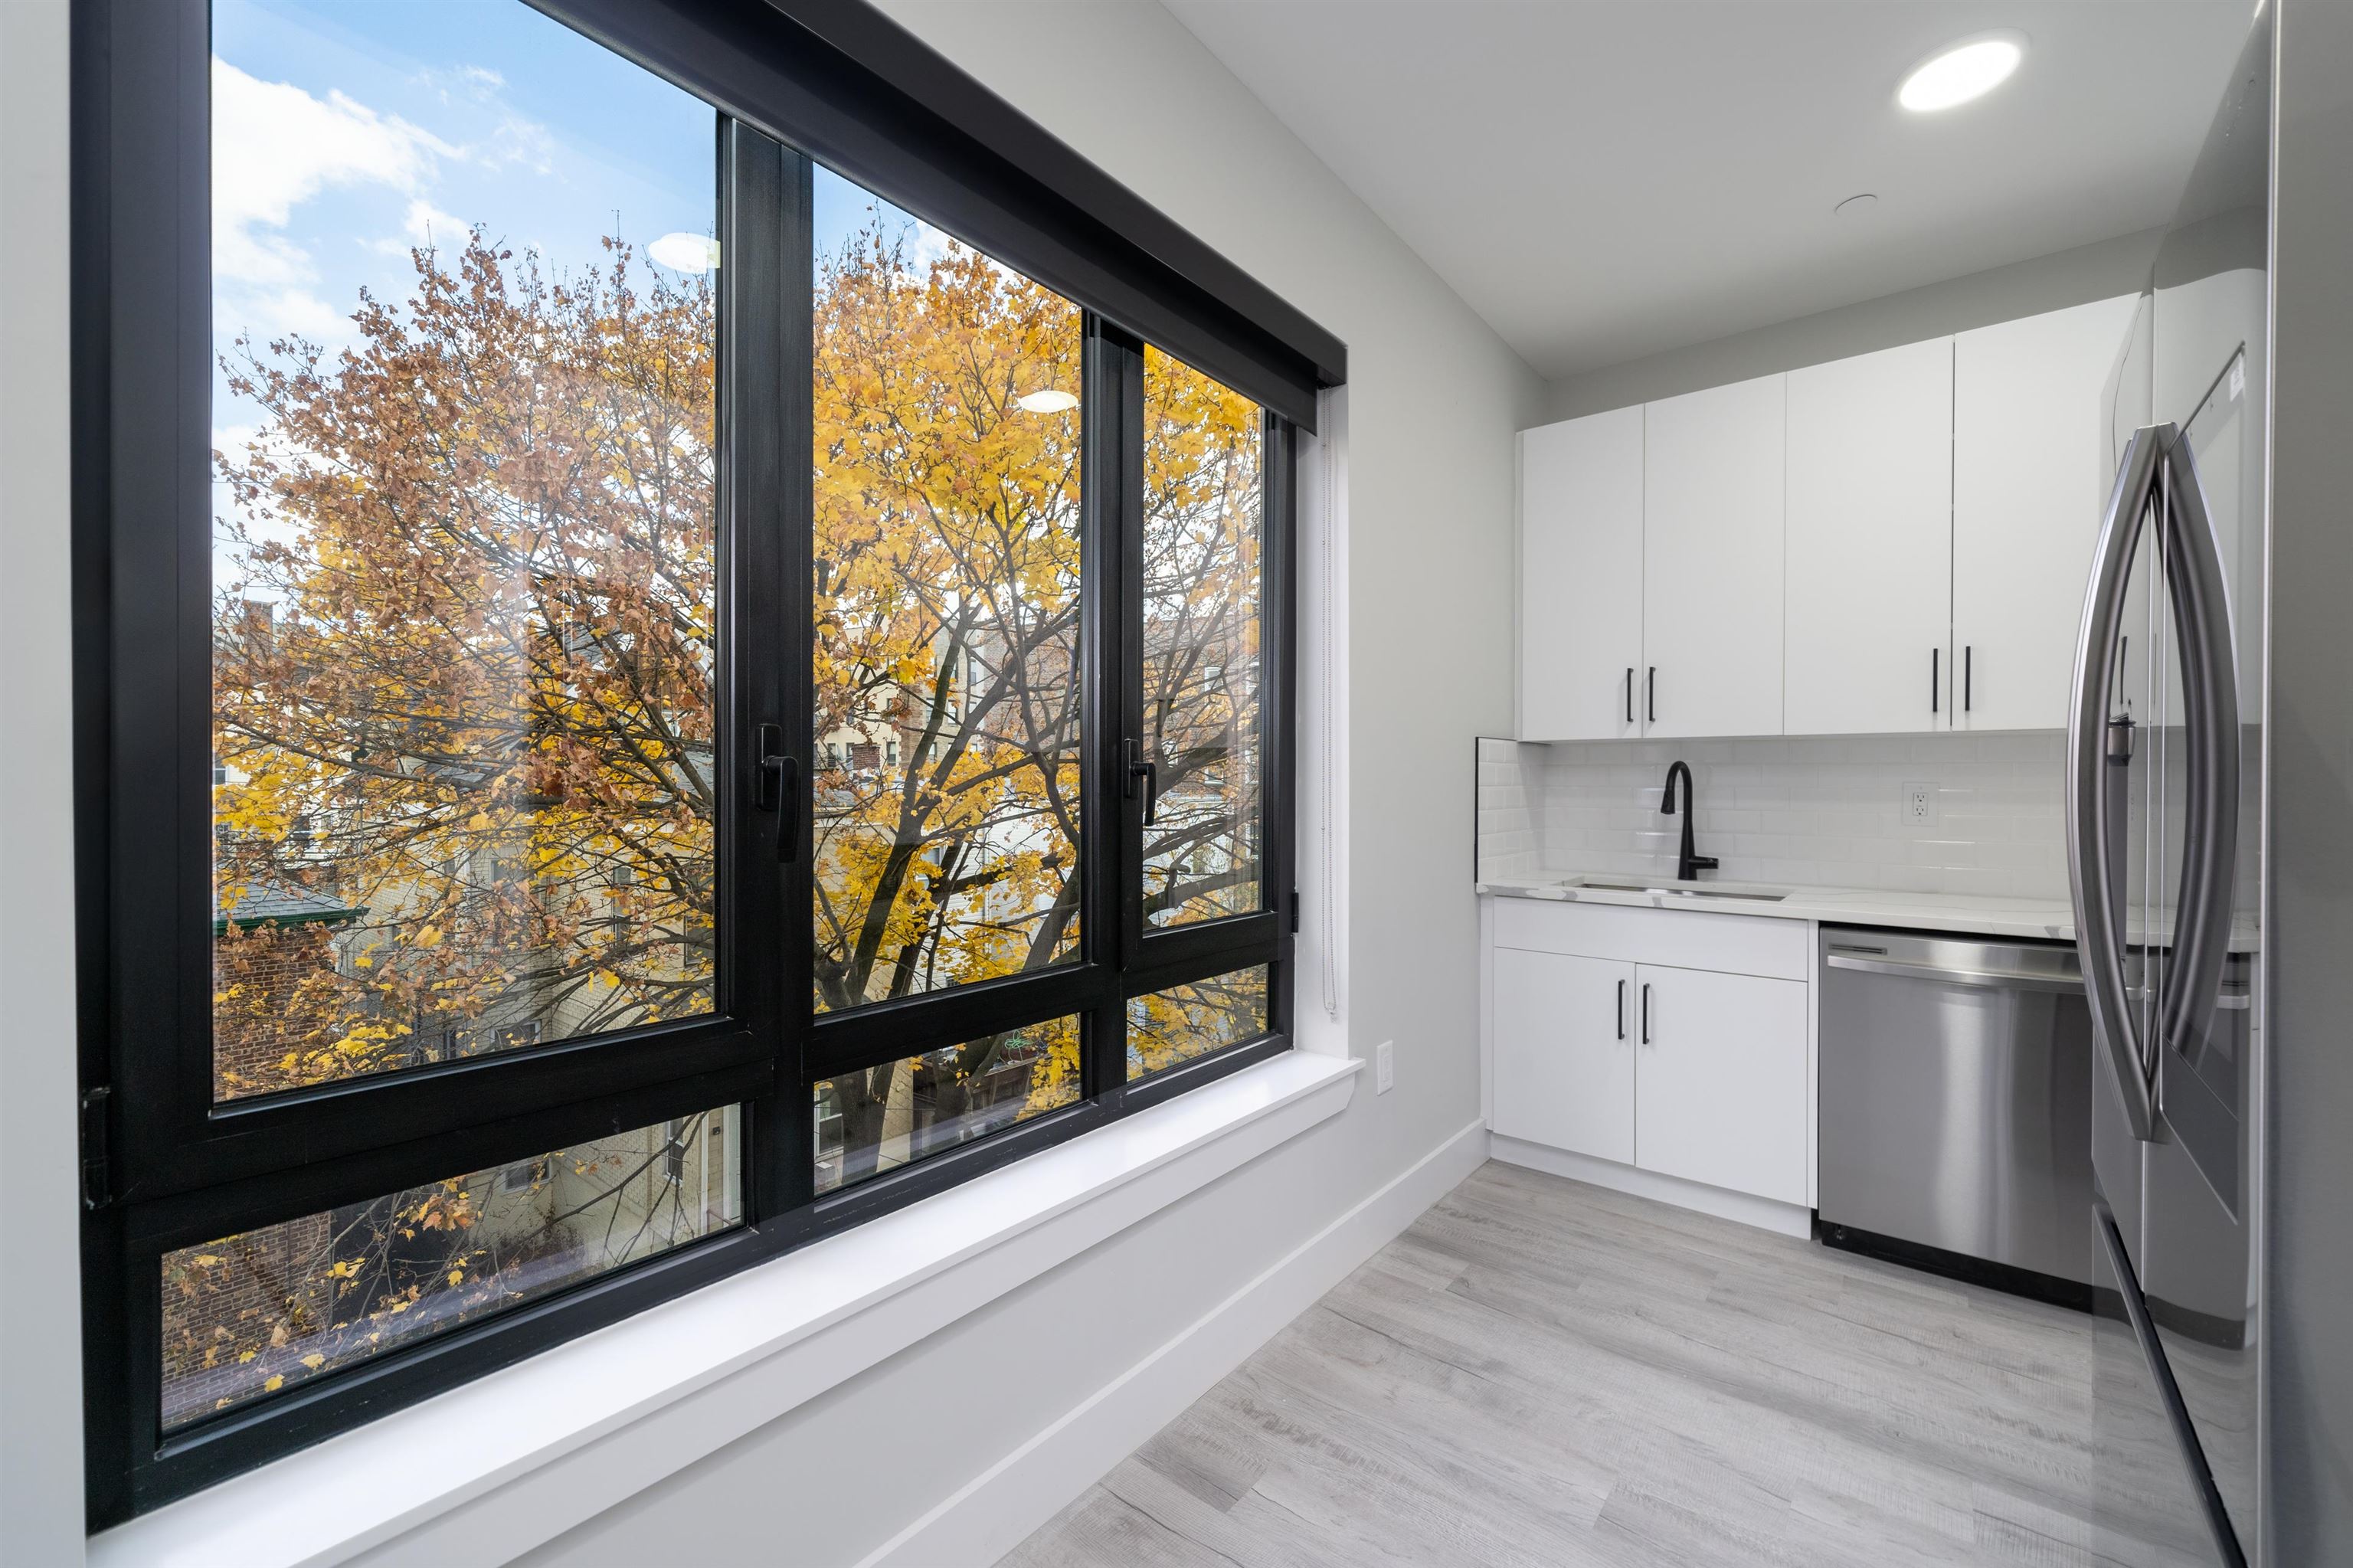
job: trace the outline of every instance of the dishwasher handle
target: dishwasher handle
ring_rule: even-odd
[[[2081,976],[2066,976],[1988,969],[1966,969],[1894,960],[1881,957],[1865,957],[1852,951],[1831,948],[1824,959],[1829,967],[1854,971],[1978,988],[2074,994],[2083,994],[2085,989]]]

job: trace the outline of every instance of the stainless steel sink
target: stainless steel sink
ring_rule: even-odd
[[[1787,892],[1707,887],[1685,887],[1665,886],[1638,882],[1615,881],[1579,876],[1565,879],[1560,885],[1566,888],[1613,891],[1688,898],[1728,899],[1761,902],[1777,902],[1788,897]]]

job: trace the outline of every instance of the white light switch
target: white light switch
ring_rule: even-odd
[[[1385,1094],[1394,1086],[1393,1040],[1381,1042],[1376,1048],[1375,1056],[1376,1082],[1377,1093]]]

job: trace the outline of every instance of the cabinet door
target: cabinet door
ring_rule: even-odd
[[[1785,730],[1791,735],[1926,732],[1947,726],[1951,590],[1952,343],[1942,338],[1790,372],[1788,380]]]
[[[1636,1163],[1642,1169],[1794,1203],[1807,1202],[1807,992],[1805,983],[1643,965],[1637,973]]]
[[[1635,1155],[1635,1054],[1632,1025],[1635,967],[1630,964],[1501,948],[1493,953],[1493,1132],[1627,1164]]]
[[[1785,376],[1778,375],[1651,403],[1645,409],[1643,599],[1643,691],[1637,694],[1648,734],[1665,737],[1778,734],[1782,727]]]
[[[1609,738],[1641,733],[1633,690],[1641,656],[1642,488],[1643,408],[1638,406],[1527,430],[1520,438],[1519,737],[1529,740]]]
[[[2137,299],[2127,296],[1961,333],[1954,344],[1954,643],[1961,677],[1955,726],[1979,730],[2063,727],[2073,653],[2091,556],[2113,475],[2110,461],[2110,380],[2130,334]]]

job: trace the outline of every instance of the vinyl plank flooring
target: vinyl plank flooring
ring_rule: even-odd
[[[1108,1564],[1294,1568],[1337,1564],[1563,1568],[1928,1568],[1958,1563],[2100,1568],[2112,1562],[2090,1513],[2092,1326],[2081,1316],[1516,1167],[1491,1162],[1004,1560],[1008,1568]]]

